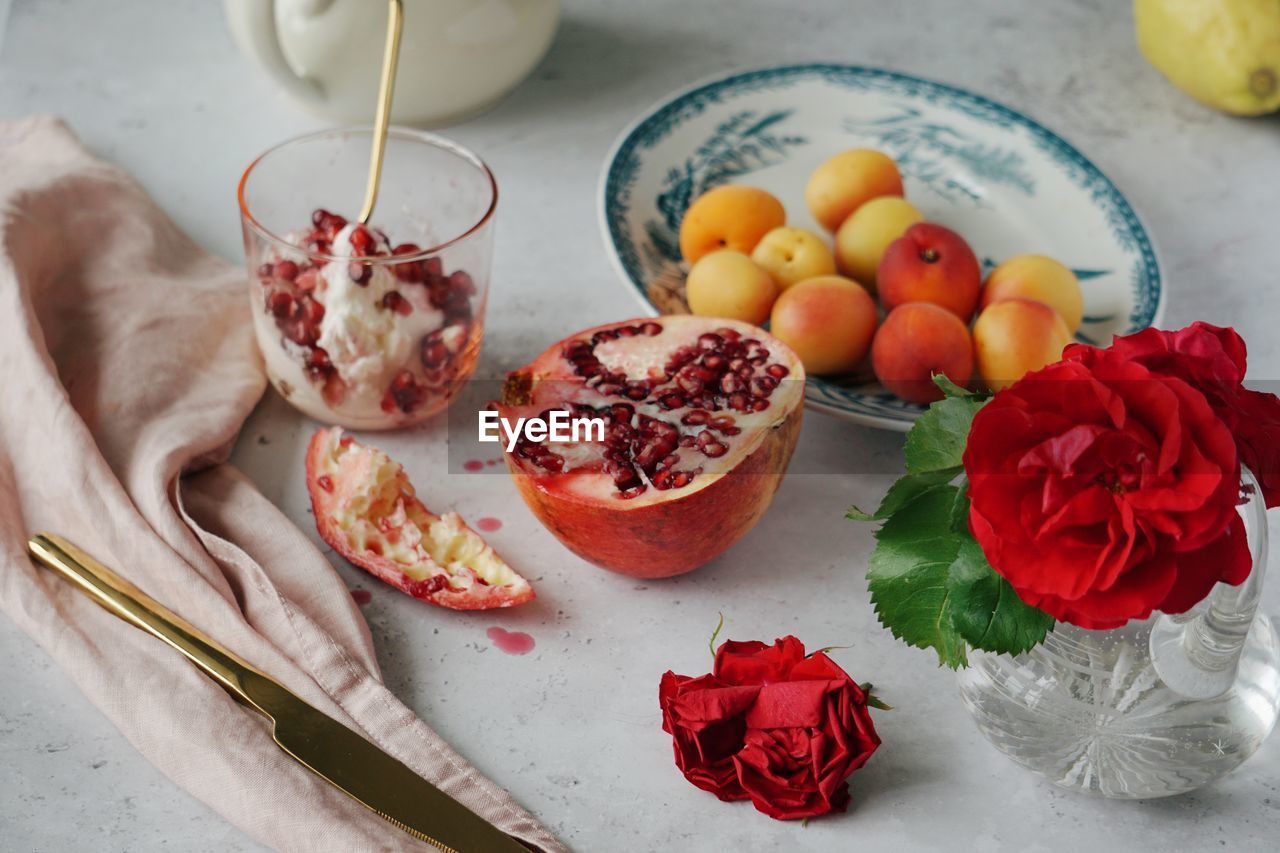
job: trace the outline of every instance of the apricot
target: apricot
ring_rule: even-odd
[[[851,372],[865,359],[877,326],[877,314],[874,300],[864,288],[847,278],[832,275],[813,278],[797,283],[783,291],[773,306],[770,333],[794,349],[809,374],[833,374]]]
[[[688,262],[695,263],[706,254],[719,249],[731,249],[749,255],[763,236],[771,230],[785,224],[785,210],[781,202],[772,194],[757,188],[738,185],[726,185],[710,189],[691,204],[681,223],[679,238],[681,253]]]
[[[885,388],[903,400],[924,405],[942,398],[943,393],[932,380],[933,374],[943,374],[958,385],[966,385],[973,375],[973,350],[968,328],[955,314],[943,307],[928,302],[917,302],[902,305],[892,310],[881,324],[872,345],[872,365],[877,378]]]
[[[877,283],[881,301],[887,311],[909,302],[929,302],[946,308],[967,324],[973,313],[978,300],[981,284],[981,268],[977,257],[969,246],[958,234],[940,225],[929,223],[919,223],[911,226],[886,249],[877,272]]]
[[[840,225],[835,237],[835,257],[838,271],[874,291],[878,266],[889,245],[901,236],[911,226],[923,220],[923,215],[914,205],[902,198],[894,196],[885,196],[868,201],[858,208]]]
[[[974,352],[979,374],[988,387],[995,391],[1008,387],[1026,374],[1058,361],[1071,336],[1061,316],[1053,309],[1041,302],[1014,296],[993,304],[982,311],[974,325],[973,332]]]
[[[1080,326],[1083,316],[1083,295],[1077,278],[1071,270],[1053,258],[1035,254],[1024,254],[1007,259],[989,273],[983,288],[979,305],[981,310],[992,304],[1013,297],[1029,298],[1047,304],[1061,316],[1069,332],[1073,334]]]
[[[828,231],[835,232],[847,217],[869,200],[883,196],[902,196],[904,191],[902,179],[896,163],[882,152],[870,149],[851,149],[831,157],[814,170],[805,186],[805,199],[812,216]]]
[[[704,256],[693,265],[686,279],[686,299],[692,313],[697,315],[728,318],[759,325],[767,319],[779,291],[770,275],[743,253],[732,250],[718,250]]]
[[[779,289],[783,290],[801,280],[836,273],[836,265],[834,255],[820,236],[808,230],[792,227],[780,227],[769,231],[759,242],[751,254],[751,258],[771,276]]]

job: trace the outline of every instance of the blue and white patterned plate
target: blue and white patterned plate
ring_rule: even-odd
[[[1086,316],[1077,338],[1098,344],[1157,323],[1163,308],[1162,277],[1150,237],[1125,197],[1105,174],[1061,137],[1024,115],[985,98],[957,88],[885,70],[834,64],[805,64],[742,72],[703,83],[664,100],[624,131],[607,160],[601,184],[601,215],[605,239],[620,274],[651,313],[680,310],[681,297],[660,283],[683,279],[684,265],[678,249],[678,226],[689,203],[708,188],[727,182],[748,183],[771,191],[785,203],[789,223],[819,231],[802,200],[808,173],[827,157],[851,147],[875,147],[894,157],[903,172],[907,195],[929,219],[961,232],[987,267],[1010,255],[1033,252],[1051,255],[1075,269],[1084,290]],[[866,378],[814,378],[808,380],[807,403],[812,407],[868,425],[905,431],[922,409],[900,401]]]

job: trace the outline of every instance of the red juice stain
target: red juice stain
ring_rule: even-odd
[[[358,606],[364,606],[372,602],[372,596],[369,591],[362,589],[351,589],[350,593],[353,599]]]
[[[498,464],[503,460],[500,459],[488,459],[485,464],[490,466],[494,466]]]
[[[471,459],[465,462],[463,466],[464,470],[470,472],[474,472],[482,470],[485,464],[480,460]]]
[[[502,527],[502,523],[499,519],[491,517],[483,517],[477,520],[476,525],[482,532],[495,532]]]
[[[509,632],[497,626],[487,629],[487,635],[496,647],[508,654],[515,655],[523,655],[532,651],[535,645],[534,637],[525,632]]]

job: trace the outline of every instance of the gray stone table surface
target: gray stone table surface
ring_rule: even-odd
[[[1139,803],[1102,801],[1063,792],[998,756],[961,710],[952,676],[925,654],[896,644],[876,623],[860,576],[872,544],[870,528],[841,520],[847,505],[874,503],[901,462],[901,437],[809,414],[794,470],[787,480],[766,520],[724,556],[691,576],[644,584],[593,569],[564,550],[527,512],[505,476],[449,475],[442,423],[379,440],[405,464],[432,506],[505,522],[490,540],[538,585],[538,602],[508,615],[458,614],[423,606],[334,559],[347,583],[373,594],[366,609],[387,681],[398,696],[577,850],[1052,850],[1273,849],[1280,830],[1280,741],[1274,738],[1234,775],[1191,796]],[[481,375],[495,376],[575,329],[637,313],[602,250],[595,208],[599,168],[614,137],[637,113],[674,88],[725,69],[823,58],[883,66],[971,88],[1033,115],[1068,137],[1113,176],[1146,218],[1160,248],[1170,288],[1166,325],[1201,319],[1237,326],[1252,345],[1252,376],[1280,377],[1280,255],[1277,248],[1280,120],[1231,120],[1188,101],[1145,64],[1134,47],[1128,4],[1117,0],[1059,2],[811,0],[801,3],[754,0],[569,0],[552,52],[527,82],[495,110],[447,131],[488,158],[502,187],[495,273]],[[244,165],[265,146],[321,124],[284,101],[237,55],[213,0],[14,0],[0,53],[0,118],[50,111],[65,116],[93,149],[132,171],[181,225],[212,250],[238,263],[241,249],[233,187]],[[793,631],[813,645],[846,645],[834,657],[861,679],[872,679],[897,710],[876,717],[885,746],[854,779],[850,814],[805,825],[772,822],[742,804],[723,804],[689,786],[675,770],[656,706],[656,684],[664,669],[700,673],[709,665],[706,642],[719,610],[727,615],[727,637],[769,639]],[[256,844],[171,784],[135,753],[30,640],[0,618],[0,849],[18,851],[254,850]],[[314,533],[302,482],[302,447],[314,426],[269,393],[245,428],[234,459],[301,527]],[[523,658],[504,655],[485,636],[493,624],[533,634],[537,650]],[[1280,583],[1272,582],[1264,606],[1280,611]]]

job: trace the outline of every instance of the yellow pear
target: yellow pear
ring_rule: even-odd
[[[1238,115],[1260,115],[1280,110],[1280,0],[1135,0],[1134,11],[1138,45],[1148,61],[1176,85],[1194,98],[1214,108]]]

